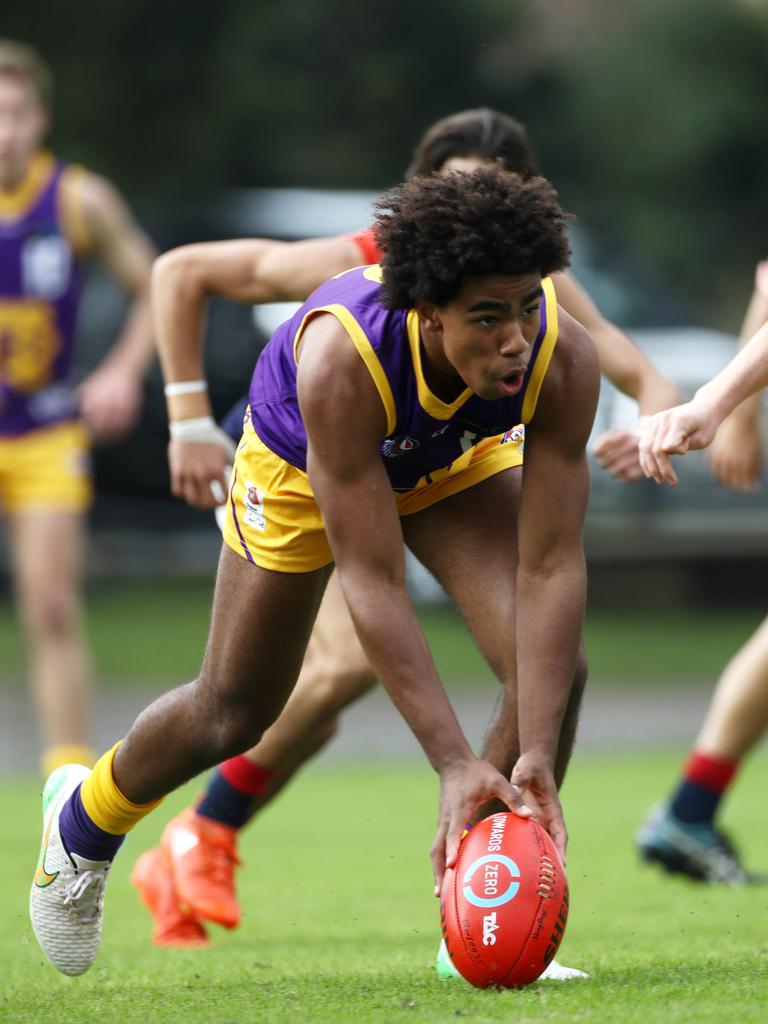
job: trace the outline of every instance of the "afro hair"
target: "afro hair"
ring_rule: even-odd
[[[568,216],[560,208],[554,188],[544,177],[523,178],[497,168],[486,168],[470,173],[437,174],[415,178],[388,191],[377,204],[378,213],[374,229],[376,240],[383,253],[381,303],[389,309],[408,309],[423,301],[442,308],[453,299],[467,277],[494,274],[517,276],[537,272],[543,277],[568,266],[570,254],[567,232]]]

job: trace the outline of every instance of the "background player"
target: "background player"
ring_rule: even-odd
[[[642,858],[662,865],[666,870],[708,882],[738,885],[768,881],[768,876],[746,872],[733,845],[716,825],[722,799],[742,760],[768,729],[768,619],[757,631],[729,662],[719,679],[704,723],[684,766],[682,776],[668,802],[654,809],[636,836]],[[720,425],[711,446],[711,464],[722,483],[740,491],[751,491],[759,484],[764,450],[759,427],[761,396],[756,394],[740,403]],[[741,332],[742,346],[768,321],[768,261],[757,266],[755,286]]]
[[[212,776],[201,802],[169,823],[162,844],[141,857],[132,876],[155,919],[154,941],[163,945],[200,945],[206,941],[200,918],[233,928],[241,919],[233,884],[237,829],[272,798],[298,768],[336,733],[339,711],[374,686],[376,679],[361,649],[335,575],[329,583],[297,686],[281,716],[254,751],[231,759]],[[325,280],[355,265],[377,262],[381,256],[371,230],[356,235],[289,243],[254,239],[186,246],[163,255],[154,268],[153,287],[156,335],[167,379],[197,382],[197,388],[168,396],[169,418],[184,435],[171,443],[170,456],[173,493],[203,507],[212,505],[211,479],[225,492],[228,455],[214,427],[203,378],[202,331],[206,300],[213,294],[252,304],[303,299]],[[536,172],[536,162],[522,124],[499,112],[483,109],[459,112],[434,124],[418,144],[409,175],[448,170],[466,171],[495,164],[527,176]],[[552,275],[559,304],[587,328],[595,341],[603,372],[647,413],[679,400],[678,392],[615,325],[604,319],[573,276],[565,271]],[[623,480],[640,474],[635,434],[617,430],[596,444],[604,464]]]
[[[103,890],[111,861],[129,828],[153,809],[161,796],[199,771],[249,745],[277,717],[297,677],[319,601],[333,561],[365,652],[441,779],[440,813],[431,855],[437,895],[466,821],[495,799],[526,814],[523,792],[564,855],[566,835],[556,784],[571,746],[580,690],[574,690],[585,596],[585,568],[580,539],[589,483],[585,450],[600,387],[596,354],[584,329],[558,307],[548,275],[569,259],[565,219],[547,182],[488,169],[471,174],[419,177],[383,197],[377,228],[384,255],[381,268],[359,268],[327,283],[273,337],[257,365],[250,393],[251,420],[237,453],[207,651],[199,679],[162,697],[141,715],[124,741],[102,757],[92,772],[70,766],[53,774],[46,787],[45,833],[30,900],[36,936],[53,964],[69,974],[87,970],[98,951]],[[417,624],[404,583],[403,537],[454,598],[502,684],[501,701],[485,743],[485,761],[475,758],[456,720]],[[524,478],[515,430],[503,426],[529,422]]]
[[[8,525],[19,609],[28,644],[29,674],[46,748],[42,762],[44,775],[65,762],[93,763],[88,741],[90,670],[81,624],[80,590],[86,513],[91,498],[87,455],[90,438],[111,439],[131,426],[139,412],[143,372],[152,355],[149,285],[153,249],[111,184],[81,168],[61,163],[40,147],[49,127],[52,92],[50,73],[35,52],[23,44],[0,40],[0,509]],[[75,396],[69,378],[84,258],[100,259],[133,297],[123,331],[99,367],[84,380]]]

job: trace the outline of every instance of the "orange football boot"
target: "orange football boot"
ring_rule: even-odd
[[[197,814],[194,809],[190,808],[168,823],[160,842],[170,858],[176,891],[180,902],[197,916],[228,928],[234,928],[239,924],[241,916],[235,893],[233,869],[241,863],[236,851],[237,829]]]
[[[194,914],[180,906],[174,884],[171,862],[165,849],[159,846],[145,852],[137,861],[130,876],[130,881],[138,890],[142,901],[149,911],[154,921],[153,940],[156,945],[167,947],[200,947],[209,945],[209,940],[205,930]]]

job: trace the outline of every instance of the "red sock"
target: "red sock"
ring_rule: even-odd
[[[691,824],[713,824],[724,793],[733,778],[738,766],[738,761],[731,759],[721,759],[693,750],[690,755],[683,769],[683,776],[670,802],[670,810],[679,820]]]
[[[683,775],[687,781],[696,783],[721,794],[732,781],[738,767],[738,760],[732,759],[725,759],[702,753],[694,749],[691,753],[684,767]]]
[[[222,763],[210,778],[205,792],[196,808],[196,813],[234,828],[239,829],[251,818],[257,797],[265,792],[274,774],[250,761],[247,757],[240,755]]]
[[[222,763],[219,767],[219,771],[228,782],[242,793],[254,797],[264,793],[269,783],[274,776],[274,772],[265,769],[251,761],[244,755],[239,755]]]

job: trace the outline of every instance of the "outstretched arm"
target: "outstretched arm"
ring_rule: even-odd
[[[267,239],[250,239],[188,245],[168,252],[158,259],[152,271],[152,302],[156,340],[165,382],[171,386],[168,398],[169,422],[198,421],[197,440],[172,439],[168,448],[172,493],[199,507],[209,507],[217,503],[210,485],[226,489],[225,471],[230,458],[225,446],[217,440],[203,367],[203,325],[208,298],[217,296],[252,304],[304,299],[324,280],[361,262],[362,254],[352,238],[340,237],[288,243]]]
[[[132,426],[140,410],[143,378],[153,354],[149,288],[151,266],[155,253],[152,244],[136,222],[123,198],[108,181],[90,173],[83,173],[71,178],[64,186],[71,192],[65,199],[74,207],[79,207],[90,252],[102,263],[131,295],[132,299],[121,333],[98,367],[84,380],[79,390],[81,411],[96,439],[106,440],[117,436]]]
[[[590,297],[571,274],[561,273],[553,276],[559,304],[589,332],[597,350],[601,371],[620,391],[638,403],[640,415],[648,415],[680,402],[682,397],[676,386],[664,376],[622,330],[603,316]],[[632,431],[618,429],[606,432],[595,441],[593,452],[598,462],[616,478],[627,482],[643,475],[638,458],[637,437]]]
[[[309,441],[308,473],[325,521],[342,588],[360,640],[375,671],[423,748],[441,783],[441,802],[437,835],[431,852],[435,882],[435,895],[439,894],[445,869],[455,863],[461,832],[479,806],[496,797],[511,809],[523,810],[517,790],[494,767],[474,756],[451,707],[413,610],[405,582],[405,566],[402,533],[393,494],[380,454],[380,443],[386,432],[385,410],[370,376],[348,336],[335,318],[324,313],[312,320],[306,329],[299,357],[298,393]]]
[[[677,484],[677,476],[671,466],[670,455],[707,447],[711,443],[720,424],[738,405],[768,385],[768,324],[765,324],[718,375],[699,389],[691,402],[657,414],[639,425],[641,462],[645,475],[660,483]]]

